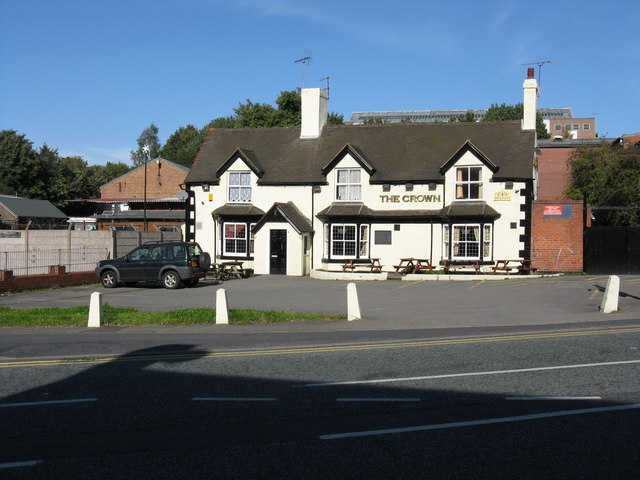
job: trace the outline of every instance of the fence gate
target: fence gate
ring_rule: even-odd
[[[182,240],[182,234],[180,231],[166,232],[152,232],[130,231],[115,231],[115,249],[114,258],[121,257],[143,243],[151,241],[159,241]]]
[[[640,228],[636,227],[591,227],[586,230],[585,241],[585,271],[590,274],[640,274]]]

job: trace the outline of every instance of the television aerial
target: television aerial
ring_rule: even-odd
[[[305,73],[305,69],[306,67],[310,62],[312,57],[309,55],[302,58],[295,60],[294,63],[300,63],[301,65],[301,71],[302,81],[301,88],[304,88]]]
[[[541,69],[543,65],[549,63],[553,63],[553,60],[545,60],[547,61],[542,61],[529,63],[521,64],[522,66],[537,65],[538,67],[538,86],[542,85],[541,84]]]

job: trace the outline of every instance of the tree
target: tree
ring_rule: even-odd
[[[522,103],[519,103],[515,105],[507,105],[503,103],[502,105],[492,104],[482,120],[483,122],[494,121],[522,120],[524,116],[524,107]],[[536,111],[536,134],[538,139],[548,139],[550,136],[546,129],[544,122],[540,113]]]
[[[205,137],[206,130],[199,130],[194,126],[190,124],[184,127],[180,127],[170,136],[165,144],[160,151],[160,156],[173,162],[189,167],[192,165]]]
[[[327,124],[334,125],[339,125],[344,124],[344,119],[343,114],[339,114],[335,112],[329,112],[328,115],[327,120]]]
[[[640,210],[623,208],[640,206],[640,148],[636,146],[626,149],[614,149],[607,142],[603,142],[598,146],[580,147],[574,151],[569,160],[570,172],[570,183],[565,193],[569,198],[581,200],[585,200],[587,204],[603,207],[624,207],[609,210],[593,210],[595,220],[593,224],[611,226],[640,226]]]
[[[389,123],[387,120],[379,116],[375,116],[377,117],[368,117],[363,120],[363,124],[366,125],[371,125],[384,124]]]
[[[452,116],[449,118],[449,122],[476,122],[477,120],[473,111],[470,110],[461,115],[456,116]]]
[[[234,110],[235,114],[232,116],[214,118],[205,128],[207,131],[209,127],[218,128],[263,128],[296,126],[301,124],[301,99],[300,94],[294,90],[292,91],[281,91],[276,101],[277,108],[271,105],[263,103],[255,103],[247,98],[246,103],[241,103]],[[344,120],[343,115],[332,112],[328,114],[327,124],[343,124]]]
[[[144,164],[147,159],[143,151],[144,146],[147,145],[150,150],[149,154],[151,159],[158,158],[161,147],[158,137],[158,128],[155,124],[151,123],[149,127],[145,128],[137,139],[138,149],[135,151],[131,150],[131,157],[134,166],[139,166]]]
[[[24,135],[20,135],[14,130],[2,130],[0,134],[0,178],[10,193],[29,198],[44,199],[48,198],[50,181],[57,159],[57,151],[51,149],[45,145],[37,152],[33,149],[32,144]]]

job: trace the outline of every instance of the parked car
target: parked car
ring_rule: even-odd
[[[177,289],[183,284],[190,288],[198,283],[199,279],[205,277],[211,265],[211,257],[195,242],[171,241],[163,242],[147,242],[120,258],[99,261],[95,271],[105,288],[113,288],[121,284],[130,285],[140,282],[159,282],[167,289]]]

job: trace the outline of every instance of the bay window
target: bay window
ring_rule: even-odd
[[[330,248],[331,258],[339,259],[348,258],[368,258],[369,254],[369,225],[344,224],[331,224]]]
[[[253,235],[250,231],[250,227],[255,224],[242,223],[238,222],[225,222],[223,225],[223,256],[229,256],[244,257],[253,256]]]
[[[455,224],[451,226],[447,225],[443,225],[443,258],[454,260],[491,260],[492,252],[492,225],[488,224],[481,225],[477,224]]]

